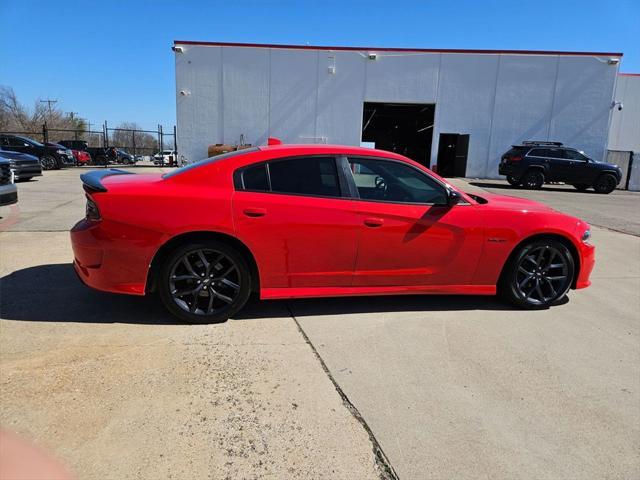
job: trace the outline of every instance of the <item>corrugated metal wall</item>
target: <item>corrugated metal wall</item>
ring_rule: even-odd
[[[513,143],[528,139],[561,141],[584,150],[596,159],[604,159],[618,65],[608,65],[605,57],[554,55],[480,54],[405,52],[378,52],[376,60],[368,60],[367,51],[347,51],[223,46],[183,45],[183,53],[176,54],[176,77],[178,142],[181,153],[190,161],[204,158],[210,143],[238,143],[241,134],[251,144],[265,144],[267,136],[277,136],[287,143],[329,143],[358,145],[361,138],[363,102],[368,101],[436,104],[431,163],[436,163],[439,133],[470,133],[467,177],[497,177],[498,158]]]

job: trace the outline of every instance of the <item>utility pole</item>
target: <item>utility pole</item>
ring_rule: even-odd
[[[48,108],[49,118],[51,117],[51,105],[56,103],[58,102],[56,98],[56,100],[51,99],[48,99],[44,100],[40,100],[40,103],[46,103],[48,104]]]
[[[75,112],[71,111],[69,112],[65,112],[69,117],[72,121],[74,120],[75,116],[78,112]]]

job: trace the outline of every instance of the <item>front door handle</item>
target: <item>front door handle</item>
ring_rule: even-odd
[[[381,218],[370,217],[364,219],[364,224],[369,227],[373,228],[382,226],[384,224],[384,220]]]
[[[245,216],[254,218],[257,217],[261,217],[266,215],[266,209],[262,208],[247,208],[243,210],[243,212]]]

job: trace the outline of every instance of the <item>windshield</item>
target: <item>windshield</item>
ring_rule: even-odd
[[[166,179],[193,169],[206,165],[233,157],[257,151],[260,149],[257,147],[251,147],[253,148],[248,148],[234,151],[197,161],[179,168],[171,172],[165,174],[161,177]]]
[[[41,143],[29,138],[21,137],[15,137],[27,143],[40,147],[44,147],[45,146]]]

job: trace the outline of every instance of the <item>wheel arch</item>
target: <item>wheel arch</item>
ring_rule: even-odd
[[[513,247],[502,267],[498,280],[498,287],[502,284],[505,273],[508,266],[513,260],[520,248],[524,245],[533,241],[544,239],[552,239],[560,242],[567,247],[573,258],[575,267],[573,277],[571,284],[571,288],[575,290],[581,267],[581,263],[578,249],[572,240],[568,236],[555,232],[543,232],[530,235],[523,239]]]
[[[157,279],[163,260],[167,258],[170,253],[180,246],[188,242],[194,242],[206,240],[214,240],[222,242],[238,250],[246,258],[251,274],[251,291],[259,293],[260,285],[259,270],[254,255],[246,245],[236,237],[224,233],[213,231],[192,231],[179,234],[172,237],[158,248],[153,257],[148,270],[145,288],[145,293],[155,292]]]

